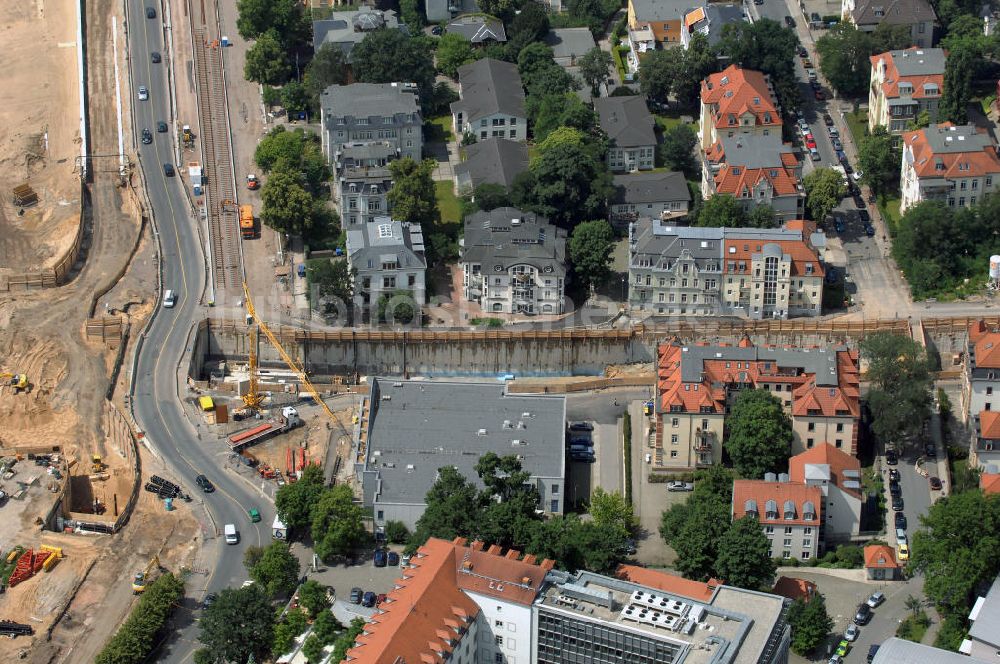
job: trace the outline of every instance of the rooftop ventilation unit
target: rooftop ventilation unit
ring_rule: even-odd
[[[477,435],[480,436],[486,436],[488,431],[484,428],[482,428],[478,430]]]

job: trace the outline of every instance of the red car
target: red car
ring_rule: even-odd
[[[825,100],[825,95],[822,90],[816,89],[814,95],[816,100],[821,101]]]
[[[812,140],[807,140],[806,145],[807,149],[815,149],[817,148],[817,144]]]
[[[813,134],[810,132],[806,132],[804,135],[804,140],[808,142],[814,141],[815,140]]]

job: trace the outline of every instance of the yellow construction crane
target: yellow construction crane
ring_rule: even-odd
[[[265,396],[259,391],[259,383],[257,354],[258,334],[257,327],[251,327],[249,337],[249,384],[247,392],[241,397],[247,409],[254,411],[259,411]]]
[[[244,282],[243,287],[247,312],[256,325],[264,334],[277,351],[287,366],[292,370],[311,393],[314,399],[324,410],[331,420],[338,421],[334,413],[320,397],[318,390],[314,387],[305,372],[303,367],[296,362],[285,350],[277,338],[268,327],[264,321],[258,317],[250,295],[248,285]],[[256,365],[254,344],[251,343],[251,361]]]
[[[133,595],[141,594],[145,590],[146,586],[150,581],[150,575],[154,569],[159,569],[159,560],[158,555],[154,555],[142,572],[137,572],[132,583]]]
[[[0,374],[0,379],[9,380],[9,385],[15,388],[15,394],[23,391],[27,391],[28,387],[29,387],[27,375],[22,373],[18,374],[6,372]]]

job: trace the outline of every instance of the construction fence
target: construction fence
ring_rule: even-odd
[[[507,389],[509,393],[529,394],[552,394],[581,392],[613,388],[632,387],[650,387],[656,384],[656,375],[651,373],[645,375],[627,376],[607,378],[598,378],[569,382],[562,381],[542,382],[532,382],[528,383],[516,380],[508,383]]]

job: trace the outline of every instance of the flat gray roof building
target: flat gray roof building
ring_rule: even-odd
[[[371,382],[371,391],[367,406],[366,452],[363,465],[357,469],[363,483],[365,505],[373,508],[375,523],[380,526],[389,520],[401,520],[412,529],[426,507],[425,498],[442,467],[453,465],[466,479],[483,488],[474,468],[484,453],[493,452],[499,456],[517,455],[540,493],[543,510],[561,514],[564,491],[566,406],[564,396],[507,394],[503,385],[492,383],[405,381],[376,377]]]
[[[873,659],[871,664],[985,664],[986,660],[917,643],[895,637],[892,637],[880,644],[878,651]]]

